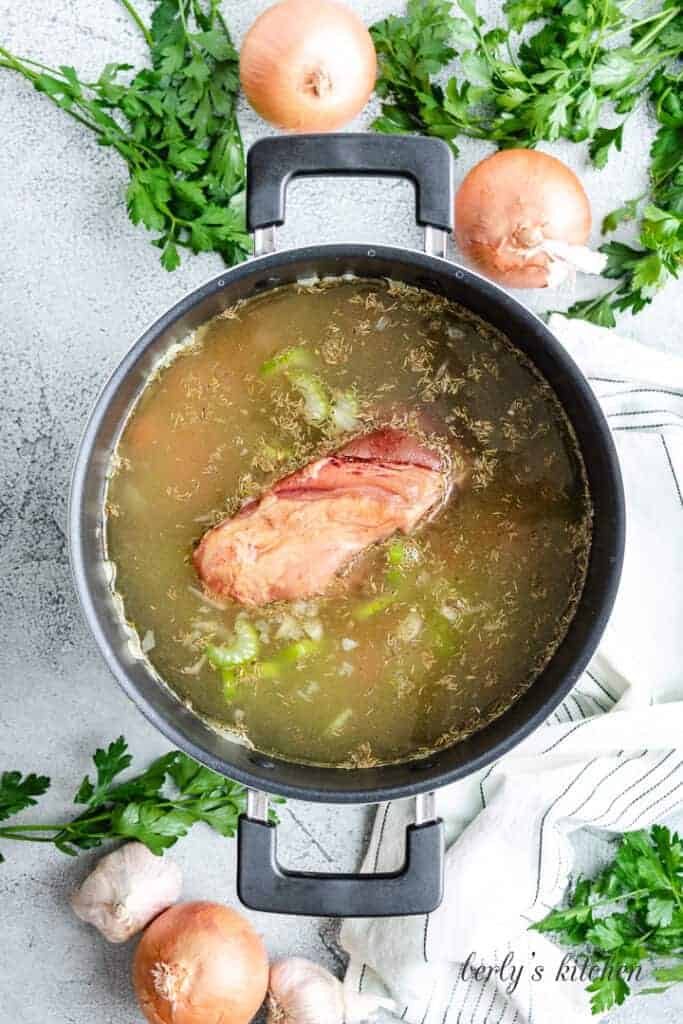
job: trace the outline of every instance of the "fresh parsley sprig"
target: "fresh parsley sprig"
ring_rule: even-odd
[[[630,201],[607,218],[603,229],[613,231],[620,222],[637,217],[639,204],[644,208],[637,248],[612,241],[601,249],[609,257],[604,276],[618,282],[608,293],[574,304],[566,313],[606,326],[615,325],[615,311],[639,312],[669,280],[679,275],[683,254],[683,92],[680,62],[683,51],[683,5],[680,0],[651,3],[638,17],[631,14],[632,0],[508,0],[504,5],[505,25],[488,28],[477,12],[474,0],[457,0],[457,9],[447,0],[408,0],[405,15],[385,18],[370,28],[380,61],[377,91],[383,105],[373,128],[386,134],[410,131],[444,138],[456,154],[459,136],[488,139],[503,147],[532,147],[542,140],[588,141],[591,159],[598,168],[605,167],[611,152],[622,150],[624,119],[648,95],[660,126],[651,151],[651,188],[649,196]],[[543,21],[531,36],[520,42],[516,34],[530,22]],[[610,127],[601,124],[604,114],[621,119]],[[455,66],[455,73],[444,81],[449,65]]]
[[[155,854],[161,854],[199,822],[204,822],[224,837],[234,837],[239,816],[246,808],[245,790],[242,786],[200,765],[182,752],[172,751],[156,760],[141,774],[121,782],[118,777],[130,766],[132,759],[123,736],[103,748],[94,753],[95,776],[85,776],[74,798],[74,803],[84,806],[84,810],[69,821],[50,824],[0,824],[0,840],[48,843],[70,856],[113,839],[139,840]],[[37,797],[46,792],[50,784],[50,778],[11,771],[0,774],[0,822],[37,803]]]
[[[603,326],[615,326],[615,312],[628,310],[635,314],[645,307],[670,280],[678,278],[683,266],[683,72],[660,72],[652,80],[649,86],[651,102],[659,127],[650,151],[650,191],[644,195],[628,201],[610,213],[603,221],[603,234],[614,232],[619,225],[641,217],[637,248],[618,241],[610,241],[600,248],[609,258],[603,275],[619,282],[614,288],[596,298],[575,303],[564,315],[571,317],[586,319]],[[679,48],[683,54],[683,22],[681,23]]]
[[[95,134],[100,145],[114,148],[128,165],[129,178],[125,199],[131,221],[157,233],[153,244],[161,249],[161,263],[169,271],[180,264],[179,246],[195,252],[217,251],[229,266],[246,258],[250,247],[244,216],[245,159],[235,108],[239,89],[238,56],[216,0],[158,0],[148,28],[129,0],[120,0],[143,33],[149,47],[151,65],[130,76],[134,69],[129,63],[109,63],[95,82],[84,82],[73,67],[62,64],[57,70],[15,55],[0,45],[0,66],[21,75],[60,108]]]
[[[532,927],[539,931],[555,933],[568,945],[587,948],[592,962],[601,969],[599,976],[588,985],[593,1014],[600,1013],[622,1003],[631,992],[628,976],[645,961],[679,960],[672,966],[656,966],[653,973],[661,987],[639,989],[636,995],[663,991],[672,984],[683,981],[683,843],[678,835],[663,826],[654,825],[649,832],[644,830],[628,833],[623,836],[613,862],[594,880],[582,879],[577,884],[567,908],[554,910]]]
[[[462,17],[453,15],[453,6],[446,0],[409,0],[405,16],[392,16],[370,27],[381,67],[376,90],[383,100],[381,114],[372,127],[382,132],[417,131],[446,139],[457,152],[455,140],[459,135],[490,139],[502,146],[530,147],[542,140],[591,140],[591,155],[598,166],[605,166],[610,147],[621,148],[622,124],[607,129],[599,126],[602,111],[610,108],[619,115],[629,113],[640,99],[644,85],[657,71],[669,68],[680,57],[683,10],[679,0],[665,0],[662,8],[637,19],[627,14],[630,3],[613,0],[508,0],[504,5],[507,25],[488,28],[478,14],[474,0],[457,0]],[[541,28],[520,44],[515,34],[536,19],[544,19]],[[456,73],[443,85],[436,79],[457,56]]]

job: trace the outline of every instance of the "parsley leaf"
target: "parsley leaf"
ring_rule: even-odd
[[[556,0],[506,0],[503,9],[508,18],[510,26],[514,31],[519,32],[530,22],[545,17],[551,13],[556,4]]]
[[[190,815],[173,808],[167,810],[155,803],[141,803],[131,802],[114,809],[111,820],[111,835],[128,839],[134,839],[145,844],[155,854],[160,855],[180,838],[185,836],[194,822]]]
[[[75,803],[85,805],[85,810],[71,820],[61,824],[19,825],[8,824],[0,827],[0,839],[52,843],[63,853],[74,856],[80,850],[95,848],[112,839],[135,839],[145,844],[154,854],[161,854],[201,821],[221,835],[229,838],[235,835],[239,817],[247,807],[244,787],[199,764],[180,751],[171,751],[156,760],[142,773],[120,782],[117,777],[130,766],[132,759],[122,736],[104,749],[98,749],[93,756],[96,772],[94,783],[88,775],[83,780],[75,797]],[[33,775],[23,776],[18,772],[4,772],[0,777],[0,821],[36,803],[35,797],[47,790],[49,779]]]
[[[588,319],[605,326],[611,326],[608,310],[640,312],[669,281],[677,277],[683,265],[683,215],[650,205],[644,209],[639,238],[641,249],[616,241],[607,243],[599,250],[609,257],[602,276],[619,281],[618,287],[611,292],[595,300],[574,304],[565,315]],[[602,230],[613,230],[619,223],[636,215],[640,198],[629,202],[606,217]]]
[[[603,220],[602,225],[602,233],[607,234],[615,231],[619,224],[635,220],[638,214],[639,205],[643,197],[641,196],[634,199],[626,201],[622,206],[609,213]]]
[[[180,266],[180,248],[218,253],[229,266],[244,259],[251,249],[244,216],[245,159],[235,108],[239,89],[238,56],[215,0],[160,0],[155,5],[148,28],[129,0],[123,3],[148,42],[151,65],[136,72],[129,63],[108,63],[95,82],[83,82],[71,66],[41,70],[0,46],[0,66],[21,75],[67,113],[94,132],[100,144],[115,149],[128,166],[129,180],[124,196],[131,221],[161,235],[152,243],[161,249],[161,266],[170,271]],[[219,228],[199,220],[210,205],[230,211],[230,217]]]
[[[49,787],[50,781],[49,777],[30,774],[23,777],[17,770],[0,774],[0,821],[18,813],[28,807],[35,806],[37,802],[36,798],[45,793]]]
[[[105,749],[98,748],[93,756],[93,760],[97,771],[95,785],[91,782],[88,776],[84,778],[74,798],[75,803],[85,803],[92,807],[96,806],[104,800],[115,776],[126,769],[132,763],[132,758],[127,752],[127,744],[121,735]]]
[[[589,152],[595,166],[601,169],[606,166],[609,156],[610,150],[612,146],[620,152],[622,148],[623,134],[623,123],[622,123],[613,128],[598,128],[593,135],[589,148]]]
[[[554,933],[565,943],[585,947],[591,965],[593,981],[588,986],[593,1014],[602,1013],[623,1002],[632,991],[633,979],[639,980],[638,968],[641,962],[683,955],[683,843],[678,835],[659,825],[654,825],[649,832],[643,830],[624,834],[613,861],[594,880],[582,879],[577,883],[568,907],[551,911],[546,917],[532,926],[535,930]],[[664,988],[639,988],[637,994],[663,991],[668,985],[683,981],[683,964],[657,967],[653,971],[656,981],[665,983]]]
[[[603,1013],[616,1005],[621,1005],[630,991],[627,982],[619,975],[612,977],[608,974],[596,979],[586,987],[591,994],[591,1009],[593,1014]]]
[[[165,269],[169,271],[175,270],[180,264],[180,256],[177,247],[174,242],[169,239],[163,238],[162,241],[163,245],[163,249],[161,257],[161,262]]]
[[[633,86],[636,82],[641,63],[633,50],[629,48],[619,48],[605,52],[595,64],[592,75],[592,79],[594,86],[612,90],[621,91]]]
[[[600,326],[610,328],[616,326],[616,320],[610,299],[616,290],[614,290],[591,299],[578,301],[561,314],[568,318],[582,319]]]
[[[647,902],[647,915],[646,919],[648,924],[654,927],[661,926],[666,927],[671,924],[675,907],[673,899],[661,897],[654,897]]]

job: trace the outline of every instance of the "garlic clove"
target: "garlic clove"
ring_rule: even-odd
[[[367,994],[358,994],[345,991],[342,983],[323,967],[306,959],[294,957],[278,961],[271,966],[269,983],[267,1024],[358,1024],[369,1019],[381,1008],[395,1009],[395,1001]]]
[[[182,876],[179,866],[167,857],[153,855],[142,843],[130,842],[104,857],[71,897],[71,904],[79,919],[94,925],[109,942],[121,943],[140,931],[156,916],[179,899],[182,887]]]
[[[268,1024],[344,1024],[344,1001],[341,983],[326,969],[306,959],[294,957],[278,961],[271,966],[269,980],[268,1003]]]

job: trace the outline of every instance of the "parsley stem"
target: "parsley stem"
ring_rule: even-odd
[[[131,0],[120,0],[120,1],[142,33],[150,49],[153,49],[154,41],[150,32],[139,14],[130,1]]]
[[[4,57],[5,61],[0,61],[0,65],[16,72],[28,80],[37,90],[42,92],[57,106],[77,121],[100,135],[104,134],[103,129],[90,120],[80,114],[71,107],[65,106],[53,95],[40,88],[40,76],[30,69],[22,59],[16,57],[0,45],[0,55]],[[44,65],[37,65],[54,76],[60,76],[63,80],[61,73]],[[74,101],[76,106],[83,110],[82,102]],[[64,78],[65,86],[69,83]]]
[[[177,0],[178,10],[186,41],[191,53],[194,54],[197,52],[197,47],[194,41],[188,31],[187,18],[185,4],[185,0]]]
[[[38,68],[52,75],[62,78],[64,77],[60,71],[33,59],[25,57],[13,57],[11,59],[22,64]],[[4,48],[0,47],[0,52],[5,53],[8,57],[12,56]],[[12,67],[13,65],[11,64],[7,64],[3,66]]]
[[[4,830],[0,830],[0,838],[19,841],[46,843],[54,843],[54,837],[44,837],[21,834],[7,834]]]
[[[673,48],[669,50],[660,51],[653,56],[649,62],[644,65],[644,69],[638,77],[630,86],[631,91],[649,76],[654,69],[659,65],[663,64],[669,57],[679,57],[679,52],[678,48]]]
[[[4,834],[11,831],[51,831],[62,832],[71,830],[85,823],[89,825],[96,822],[105,820],[111,816],[111,811],[109,810],[95,815],[90,815],[87,811],[82,815],[67,823],[38,825],[34,824],[15,825],[0,827],[0,835]]]
[[[661,11],[639,20],[627,23],[605,34],[602,38],[603,42],[619,36],[626,32],[632,32],[633,30],[650,23],[660,21],[667,11]],[[633,47],[634,53],[636,48]]]
[[[244,146],[242,137],[237,120],[236,110],[233,108],[231,119],[230,129],[235,139],[236,137],[240,158],[240,163],[242,167],[246,167]],[[244,181],[243,176],[241,181]]]
[[[679,12],[677,8],[673,7],[668,10],[663,11],[657,17],[656,22],[653,26],[632,48],[633,54],[639,54],[646,50],[658,35],[670,21],[677,16]],[[679,52],[674,49],[674,53]]]
[[[608,15],[610,8],[609,0],[604,0],[602,7],[602,11],[600,25],[588,63],[575,86],[569,91],[571,92],[589,78],[594,64],[603,43]]]
[[[615,894],[610,897],[590,904],[590,908],[591,910],[596,907],[618,903],[633,898],[649,894],[650,890],[646,888],[643,888],[620,894]]]
[[[167,204],[160,204],[160,208],[169,218],[172,222],[173,226],[179,225],[191,228],[192,222],[177,216],[171,211]]]
[[[22,58],[18,58],[5,48],[0,45],[0,55],[4,57],[3,66],[16,71],[34,83],[38,76],[28,68]],[[35,65],[40,67],[44,70],[53,73],[53,69],[49,68],[44,65]]]
[[[522,70],[519,65],[516,55],[514,53],[509,37],[506,40],[506,49],[511,65],[521,74],[522,74],[533,92],[537,91],[528,77]]]
[[[54,825],[40,825],[13,825],[0,828],[0,836],[9,837],[9,834],[32,831],[52,831],[56,832],[63,831],[66,826]]]

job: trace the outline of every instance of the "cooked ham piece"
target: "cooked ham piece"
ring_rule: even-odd
[[[452,481],[440,456],[403,430],[386,428],[361,436],[329,456],[314,461],[276,483],[261,498],[250,503],[206,533],[193,555],[195,568],[209,594],[220,599],[232,598],[246,605],[256,606],[279,600],[303,598],[322,593],[338,571],[367,546],[384,539],[396,531],[410,532],[424,515],[444,497]]]

